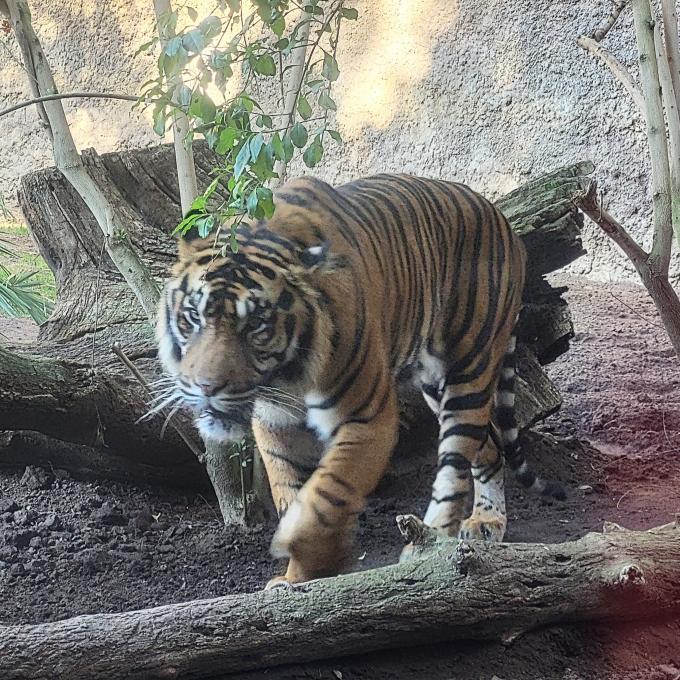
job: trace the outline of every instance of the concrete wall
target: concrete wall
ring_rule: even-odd
[[[484,0],[356,0],[361,19],[345,29],[339,61],[342,73],[334,93],[339,105],[337,125],[347,143],[343,149],[333,149],[315,174],[335,183],[378,171],[402,171],[463,181],[493,198],[552,168],[581,159],[593,159],[609,210],[637,235],[648,233],[650,221],[647,155],[641,116],[608,72],[575,44],[575,37],[594,28],[610,6],[598,0]],[[44,0],[40,6],[34,2],[34,20],[62,90],[107,90],[135,94],[153,68],[153,57],[133,53],[153,32],[152,0]],[[132,110],[127,102],[79,100],[65,104],[79,147],[93,146],[101,151],[157,144],[146,114]],[[0,118],[0,191],[12,205],[18,178],[22,173],[51,163],[49,144],[32,109]],[[584,238],[590,255],[575,264],[575,271],[599,278],[631,277],[626,260],[595,227],[588,227]],[[0,108],[12,104],[29,94],[21,68],[6,55],[17,52],[10,38],[5,37],[0,60]],[[606,43],[625,63],[635,63],[631,16],[624,17]]]

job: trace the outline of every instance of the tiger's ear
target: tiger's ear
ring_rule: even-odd
[[[200,238],[196,229],[191,229],[186,235],[177,237],[178,249],[178,259],[181,261],[191,260],[195,252],[204,248],[207,240]]]
[[[300,262],[306,271],[310,272],[321,271],[331,271],[339,269],[344,266],[344,258],[331,253],[328,242],[306,248],[299,253],[299,258]]]

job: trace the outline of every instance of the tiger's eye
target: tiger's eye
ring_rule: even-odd
[[[200,325],[200,315],[196,309],[190,307],[185,310],[185,313],[189,320],[195,325]]]

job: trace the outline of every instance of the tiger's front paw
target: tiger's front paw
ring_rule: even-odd
[[[266,590],[280,589],[293,590],[294,584],[287,580],[286,576],[276,576],[269,580],[263,589]]]
[[[459,529],[458,536],[460,539],[471,540],[482,540],[492,542],[501,542],[505,534],[508,519],[504,516],[490,513],[479,513],[468,518],[462,521]]]
[[[289,563],[285,576],[270,580],[273,588],[282,580],[294,584],[325,577],[337,575],[346,564],[350,551],[351,540],[347,522],[341,520],[335,528],[320,525],[313,510],[300,500],[296,500],[290,507],[282,519],[272,540],[271,551],[274,558],[289,557]]]

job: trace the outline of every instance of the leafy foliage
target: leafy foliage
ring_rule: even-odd
[[[38,272],[34,271],[15,273],[11,272],[5,265],[0,264],[0,315],[11,317],[22,317],[29,316],[37,323],[43,323],[49,315],[52,309],[52,304],[44,295],[42,282],[38,279]],[[0,239],[0,257],[14,261],[17,257],[13,250],[6,245],[7,242]]]
[[[252,0],[252,13],[246,13],[246,4],[241,0],[218,0],[213,14],[200,19],[196,10],[188,6],[161,18],[162,48],[158,61],[158,76],[144,85],[141,99],[153,108],[154,130],[162,136],[174,111],[178,109],[186,113],[191,123],[190,139],[199,133],[221,158],[221,166],[214,171],[215,178],[203,195],[198,197],[176,231],[183,234],[194,228],[203,237],[216,228],[229,227],[231,248],[236,249],[235,230],[245,215],[258,219],[271,217],[274,211],[273,196],[269,184],[279,176],[275,168],[284,167],[299,153],[307,167],[314,168],[323,158],[326,138],[342,144],[342,137],[328,125],[329,113],[337,108],[330,89],[340,74],[336,54],[341,21],[358,19],[357,10],[345,6],[345,0],[309,0],[302,5],[286,0]],[[285,112],[286,76],[292,70],[294,50],[307,47],[301,82],[292,112]],[[279,106],[276,112],[265,111],[253,93],[278,80]],[[223,96],[238,81],[238,90],[221,104],[214,102],[208,91],[215,86]],[[181,84],[175,90],[167,83],[170,76],[179,76]],[[139,48],[145,50],[155,46],[160,40],[156,38]],[[307,24],[309,28],[308,38],[303,29]]]

